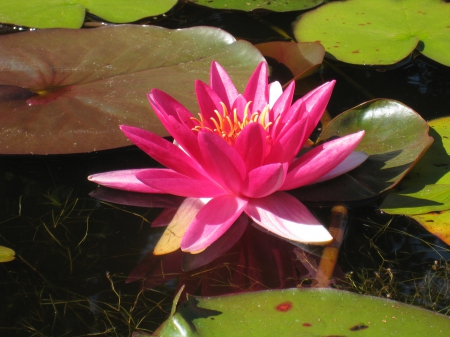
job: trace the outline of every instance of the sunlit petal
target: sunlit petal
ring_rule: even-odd
[[[313,182],[312,184],[320,182],[326,181],[346,173],[352,170],[362,164],[369,156],[368,154],[360,151],[353,151],[348,157],[337,166],[326,174],[321,177]]]
[[[257,224],[274,234],[292,241],[313,244],[325,244],[331,241],[332,237],[322,224],[317,220],[305,206],[292,196],[283,192],[278,192],[263,198],[250,200],[245,211]]]
[[[247,204],[247,200],[229,195],[214,198],[205,205],[199,212],[184,235],[181,244],[181,249],[184,251],[194,253],[202,251],[218,239],[230,227],[243,211]]]
[[[153,251],[154,255],[160,255],[170,253],[179,249],[182,238],[191,223],[199,212],[209,200],[205,200],[197,198],[186,198],[180,206],[159,240],[158,241]]]
[[[285,182],[281,188],[283,190],[288,190],[309,184],[319,179],[337,166],[348,157],[351,153],[358,145],[364,135],[364,131],[360,131],[319,145],[300,157],[291,164]]]
[[[229,110],[238,95],[238,92],[232,81],[227,73],[224,68],[217,63],[218,62],[213,61],[211,66],[210,79],[210,86],[216,93]]]
[[[262,62],[258,66],[252,75],[248,83],[244,92],[244,96],[248,101],[252,101],[251,110],[252,112],[257,111],[262,111],[267,104],[268,106],[269,100],[268,77],[268,71],[266,63]]]
[[[89,180],[103,186],[122,190],[135,192],[146,193],[164,193],[157,189],[149,186],[145,184],[136,177],[137,173],[148,170],[149,169],[131,169],[127,170],[122,170],[100,173],[91,175],[87,178]]]

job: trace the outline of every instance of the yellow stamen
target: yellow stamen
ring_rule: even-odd
[[[249,116],[249,109],[251,102],[247,103],[244,109],[242,120],[238,117],[237,109],[234,109],[231,115],[223,102],[220,102],[223,112],[223,114],[216,110],[214,112],[216,117],[211,117],[210,122],[206,122],[202,114],[199,112],[199,118],[191,117],[191,118],[197,125],[192,130],[199,132],[204,129],[218,134],[229,143],[233,145],[242,130],[248,125],[252,123],[258,123],[263,126],[264,130],[268,131],[268,128],[274,123],[270,122],[266,123],[267,115],[270,110],[268,104],[262,111],[254,112]],[[267,139],[270,140],[270,135],[267,135]]]

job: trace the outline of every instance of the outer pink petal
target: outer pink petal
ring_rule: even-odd
[[[224,234],[240,215],[247,204],[247,200],[229,195],[225,195],[223,196],[215,197],[201,209],[194,220],[190,225],[183,238],[181,244],[181,250],[195,253],[203,250],[214,242],[223,234]]]
[[[121,129],[128,138],[136,145],[154,159],[164,166],[195,179],[200,179],[205,175],[203,169],[190,157],[177,146],[170,142],[148,131],[133,127],[127,126],[121,126]]]
[[[261,165],[263,161],[266,150],[266,132],[261,124],[257,123],[251,123],[244,128],[239,135],[234,145],[234,149],[238,152],[245,164],[248,172],[253,169]]]
[[[305,206],[292,196],[283,192],[279,192],[260,199],[251,199],[246,207],[245,212],[259,225],[272,233],[292,241],[314,244],[325,244],[331,241],[332,237],[322,224],[315,218]]]
[[[330,98],[336,81],[333,80],[324,84],[317,88],[311,91],[301,98],[304,103],[309,119],[307,132],[308,136],[310,135],[320,120],[325,110]]]
[[[253,102],[251,106],[250,105],[251,112],[262,111],[269,102],[268,77],[268,71],[266,62],[261,62],[255,70],[250,79],[248,83],[244,92],[244,96],[247,100]]]
[[[87,178],[89,180],[103,186],[121,190],[144,193],[164,193],[159,190],[151,187],[143,183],[138,179],[137,180],[136,174],[143,171],[147,171],[149,169],[128,169],[130,170],[125,170],[113,171],[91,175]]]
[[[221,114],[223,114],[223,110],[221,104],[220,106],[221,99],[216,92],[211,89],[211,88],[201,81],[197,80],[195,83],[195,87],[197,99],[201,114],[202,114],[205,120],[209,125],[210,118],[218,118],[214,112],[215,109]]]
[[[348,157],[332,170],[315,181],[311,184],[322,182],[336,177],[346,173],[352,170],[362,164],[369,156],[368,154],[360,151],[353,151]]]
[[[337,166],[348,157],[353,150],[357,147],[364,135],[364,131],[360,131],[322,144],[309,151],[293,162],[290,168],[284,184],[281,188],[281,190],[288,190],[309,184],[319,179]]]
[[[225,194],[226,192],[218,186],[206,180],[196,180],[168,169],[147,169],[136,174],[136,177],[145,184],[163,193],[171,194],[180,196],[200,198],[205,197],[212,197]]]
[[[167,129],[170,131],[166,124],[167,116],[173,116],[179,123],[183,123],[187,125],[187,127],[192,128],[195,126],[193,121],[191,120],[192,114],[180,103],[169,95],[162,91],[157,89],[152,89],[150,93],[147,96],[152,107],[156,113],[158,117]]]
[[[223,67],[218,64],[217,62],[213,61],[211,65],[210,76],[210,86],[217,94],[220,98],[222,102],[226,105],[228,109],[231,109],[233,103],[238,95],[238,92],[231,79]]]
[[[205,131],[199,133],[198,138],[199,145],[204,159],[204,168],[211,178],[224,188],[236,194],[240,192],[246,173],[246,168],[244,162],[236,150],[217,134]]]
[[[285,179],[288,167],[287,163],[282,164],[278,163],[258,167],[248,173],[247,179],[244,183],[244,187],[242,193],[246,196],[250,198],[261,198],[273,193],[279,189],[282,185]]]

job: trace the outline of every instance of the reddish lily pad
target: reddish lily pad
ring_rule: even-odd
[[[433,141],[428,132],[428,124],[415,111],[399,102],[386,99],[380,99],[364,103],[341,114],[332,120],[323,131],[319,137],[318,142],[338,136],[339,137],[362,130],[367,131],[357,150],[365,152],[369,155],[368,159],[360,166],[346,174],[325,182],[304,187],[295,191],[295,195],[303,201],[322,204],[332,204],[336,202],[357,202],[366,201],[393,187],[403,178]]]
[[[186,1],[216,9],[227,9],[247,11],[251,11],[257,9],[264,9],[279,12],[291,11],[304,10],[320,5],[324,0],[254,0],[250,1],[236,0],[188,0]]]
[[[86,30],[68,30],[52,29],[0,36],[0,107],[1,113],[0,154],[47,154],[76,153],[107,149],[131,145],[119,129],[121,123],[149,130],[162,136],[168,135],[149,106],[146,95],[152,88],[159,88],[179,100],[189,109],[197,111],[197,104],[194,92],[194,79],[208,80],[211,60],[216,60],[226,67],[238,89],[242,90],[255,67],[264,59],[255,47],[244,41],[237,41],[229,34],[219,29],[210,27],[197,27],[179,30],[172,30],[151,26],[133,26],[125,25]]]
[[[183,303],[153,335],[161,337],[192,336],[206,336],[210,337],[221,336],[268,336],[353,336],[376,337],[417,336],[440,337],[445,335],[450,323],[449,317],[426,310],[390,300],[330,289],[286,289],[213,297],[188,297],[188,301]],[[134,337],[142,337],[146,334],[135,333]]]
[[[296,80],[308,76],[313,72],[322,64],[325,53],[324,47],[319,42],[306,43],[284,42],[268,42],[255,45],[265,57],[270,57],[277,60],[279,63],[283,63],[292,73],[294,77],[292,80]]]
[[[450,4],[445,1],[433,0],[410,0],[406,1],[390,0],[353,0],[349,1],[333,1],[315,10],[303,14],[295,24],[294,29],[294,34],[298,42],[320,41],[325,47],[327,53],[334,58],[348,63],[368,65],[388,65],[397,63],[408,56],[416,49],[426,56],[440,63],[450,67],[450,55],[448,51],[450,47]]]
[[[109,22],[120,23],[132,22],[145,17],[160,15],[170,10],[177,2],[176,0],[129,0],[125,1],[119,0],[76,0],[72,1],[62,0],[15,0],[13,1],[4,1],[0,2],[0,22],[38,28],[80,28],[83,24],[86,11],[96,15]]]

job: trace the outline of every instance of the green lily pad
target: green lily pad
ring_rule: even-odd
[[[188,0],[186,1],[216,9],[225,9],[234,10],[251,11],[257,9],[265,9],[278,12],[305,10],[320,5],[324,0],[253,0],[249,1],[239,0]]]
[[[385,99],[379,99],[364,103],[337,116],[326,126],[319,137],[318,142],[338,136],[342,136],[362,130],[367,131],[357,150],[365,152],[369,155],[368,159],[360,166],[346,174],[325,182],[303,187],[293,193],[303,201],[322,204],[333,204],[337,202],[357,202],[366,201],[393,187],[402,179],[433,141],[428,132],[428,124],[417,113],[407,106],[397,101]]]
[[[400,336],[445,336],[450,325],[450,318],[424,309],[389,300],[330,289],[289,289],[285,290],[274,290],[216,297],[189,297],[187,302],[183,303],[153,335],[163,337],[190,336],[206,336],[210,337],[221,336],[252,336],[265,337],[282,336],[286,337],[309,336],[313,337],[334,336],[395,337]],[[135,333],[134,337],[142,337],[146,334]]]
[[[0,125],[0,154],[47,154],[76,153],[107,149],[131,145],[119,129],[120,123],[147,129],[162,136],[168,136],[167,132],[151,109],[145,95],[153,88],[158,88],[170,94],[194,112],[198,109],[194,88],[195,78],[208,82],[211,61],[216,60],[226,68],[239,90],[243,89],[255,67],[264,59],[258,50],[246,41],[237,41],[229,34],[217,28],[207,27],[197,27],[179,30],[172,30],[151,26],[122,25],[86,30],[73,30],[51,29],[0,36]]]
[[[272,58],[283,64],[291,71],[294,76],[292,80],[296,80],[308,76],[318,68],[322,64],[325,53],[323,46],[319,43],[315,42],[311,43],[279,42],[268,42],[255,45],[256,48],[266,57]]]
[[[367,65],[388,65],[397,63],[412,53],[416,49],[437,62],[450,66],[450,13],[450,4],[446,2],[437,0],[381,0],[377,1],[367,0],[350,0],[333,2],[302,15],[294,25],[294,34],[298,42],[320,41],[324,46],[329,56],[348,63]]]
[[[403,190],[398,193],[392,193],[387,196],[380,207],[385,212],[391,214],[414,215],[447,210],[450,209],[450,185],[426,185],[422,187],[420,186]]]
[[[7,262],[11,261],[15,259],[15,254],[14,250],[11,249],[3,246],[0,246],[0,263]]]
[[[399,186],[399,190],[395,193],[389,194],[380,206],[381,211],[391,214],[401,214],[406,215],[420,223],[423,227],[446,243],[450,245],[450,173],[449,169],[450,165],[450,117],[444,117],[429,122],[430,132],[435,141],[412,170],[408,174]]]
[[[72,1],[66,0],[16,0],[12,1],[2,1],[0,4],[0,22],[24,26],[39,28],[80,28],[83,24],[86,11],[96,15],[107,21],[117,23],[133,22],[145,17],[160,15],[170,10],[177,2],[177,0],[130,0],[126,1],[118,0],[76,0]]]

